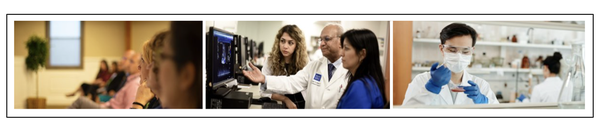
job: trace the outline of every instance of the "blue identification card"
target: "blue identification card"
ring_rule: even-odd
[[[321,74],[316,73],[313,79],[316,81],[320,81],[321,77]]]

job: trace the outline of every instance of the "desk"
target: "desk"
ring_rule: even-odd
[[[246,84],[238,84],[238,88],[239,88],[241,89],[237,91],[246,92],[252,92],[253,94],[252,100],[253,99],[257,99],[261,98],[260,91],[260,87],[258,85]]]
[[[238,88],[242,88],[241,89],[237,91],[246,92],[252,92],[253,94],[252,100],[253,99],[260,99],[261,97],[260,90],[260,86],[256,85],[248,84],[238,84]],[[262,105],[252,104],[251,105],[249,109],[262,109]],[[282,104],[282,102],[280,101],[277,102],[280,104]]]

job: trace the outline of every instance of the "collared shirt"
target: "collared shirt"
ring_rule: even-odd
[[[115,94],[114,98],[112,98],[107,102],[101,105],[104,107],[110,107],[113,109],[127,109],[131,108],[135,99],[137,92],[137,90],[140,85],[140,72],[135,74],[130,75],[127,77],[127,81],[123,87]]]
[[[334,62],[333,61],[333,66],[336,68],[332,70],[332,73],[336,73],[334,72],[341,67],[342,62],[341,57],[339,58]],[[332,64],[331,61],[327,60],[328,65],[329,64]]]

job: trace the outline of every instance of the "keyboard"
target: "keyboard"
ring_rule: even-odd
[[[263,102],[262,109],[286,109],[286,107],[281,104],[279,104],[276,102],[265,102],[264,104]]]

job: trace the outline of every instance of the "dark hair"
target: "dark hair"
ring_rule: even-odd
[[[440,36],[441,44],[445,44],[446,40],[450,39],[454,37],[468,35],[472,38],[472,46],[475,46],[476,41],[477,37],[478,36],[476,31],[471,27],[465,24],[461,23],[453,23],[443,28],[440,34]]]
[[[195,67],[195,73],[194,82],[191,89],[195,90],[193,94],[197,97],[197,107],[202,109],[203,100],[201,79],[202,69],[202,48],[203,32],[202,34],[203,26],[203,21],[173,21],[170,26],[171,28],[171,41],[172,49],[174,52],[173,56],[177,71],[181,71],[184,65],[188,63],[192,63]]]
[[[364,48],[366,51],[366,56],[363,60],[359,65],[354,75],[350,75],[350,78],[347,86],[351,85],[353,81],[359,80],[360,78],[367,77],[373,77],[384,100],[383,104],[387,103],[387,101],[384,86],[384,78],[382,68],[380,65],[380,62],[378,42],[376,35],[370,30],[366,29],[352,29],[345,32],[341,37],[341,45],[343,46],[345,40],[355,49],[355,53],[357,53]],[[365,82],[365,86],[369,87],[368,83]],[[347,93],[345,92],[342,97]],[[349,88],[347,87],[346,90]]]
[[[561,64],[560,63],[561,58],[562,60],[562,55],[558,52],[554,52],[553,56],[549,56],[543,61],[543,65],[547,66],[551,74],[552,73],[558,74],[560,71]]]
[[[112,64],[113,65],[115,66],[112,68],[117,68],[115,69],[114,70],[113,72],[118,72],[118,62],[117,61],[113,61]]]
[[[101,62],[101,64],[106,66],[106,71],[109,71],[110,69],[110,68],[106,60],[104,59],[102,59]],[[103,70],[102,67],[100,67],[100,71],[98,72],[101,72]]]

